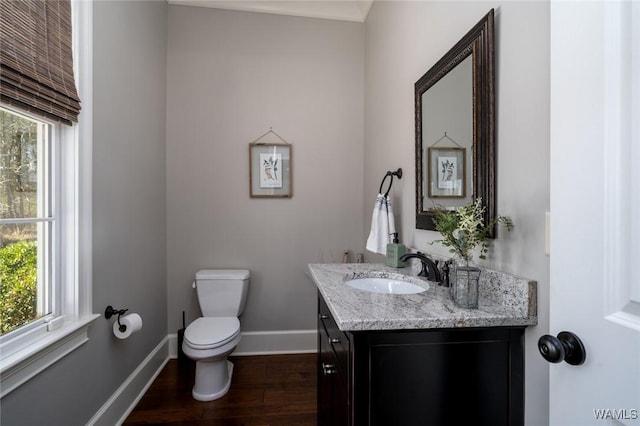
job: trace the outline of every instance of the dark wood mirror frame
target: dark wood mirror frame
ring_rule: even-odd
[[[492,8],[480,21],[429,70],[415,84],[416,183],[416,229],[435,230],[433,219],[435,214],[425,208],[424,174],[425,170],[424,159],[425,155],[422,137],[422,95],[466,58],[473,54],[472,76],[473,80],[473,171],[472,175],[473,189],[473,198],[481,197],[485,206],[484,220],[486,224],[495,218],[496,214],[495,185],[496,187],[494,116],[495,103],[494,86],[494,11]],[[492,230],[489,236],[493,238],[496,230]]]

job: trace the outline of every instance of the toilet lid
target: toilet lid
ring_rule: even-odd
[[[212,348],[223,345],[237,336],[240,331],[240,323],[237,317],[201,317],[197,319],[186,328],[184,336],[185,341],[192,347],[198,349]]]

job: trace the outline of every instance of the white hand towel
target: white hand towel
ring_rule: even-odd
[[[375,253],[386,255],[386,247],[388,243],[392,242],[392,236],[396,231],[392,205],[389,197],[382,194],[378,194],[373,210],[370,234],[367,240],[366,249]]]

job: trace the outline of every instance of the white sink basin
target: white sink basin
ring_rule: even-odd
[[[363,278],[356,278],[345,281],[345,285],[361,290],[375,293],[394,294],[413,294],[423,292],[427,290],[427,288],[405,281],[390,278],[370,277]]]

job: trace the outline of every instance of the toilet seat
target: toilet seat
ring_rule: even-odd
[[[212,349],[223,345],[231,341],[240,334],[240,323],[237,317],[201,317],[197,319],[186,328],[184,336],[184,342],[194,349]]]

